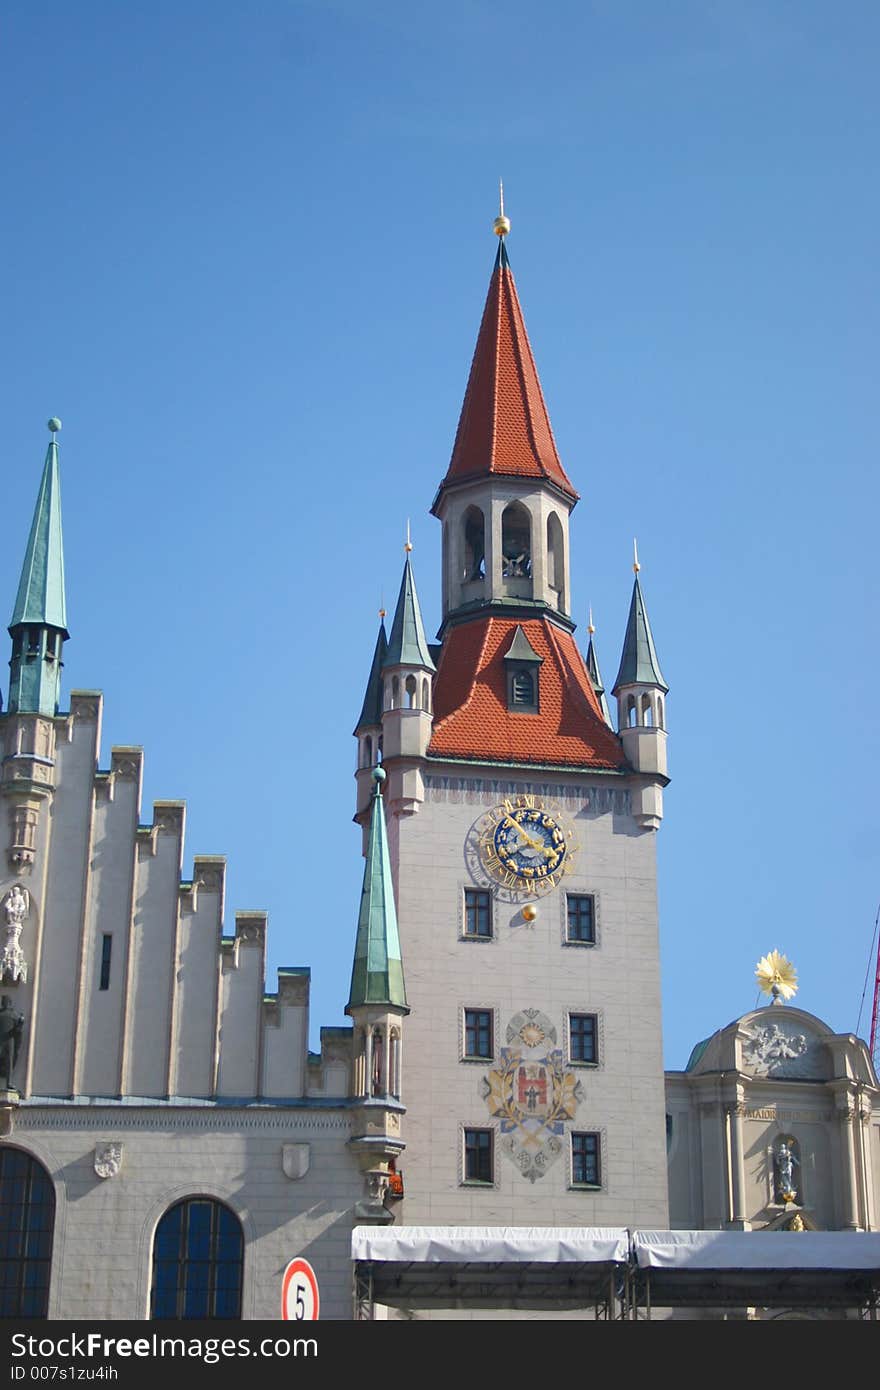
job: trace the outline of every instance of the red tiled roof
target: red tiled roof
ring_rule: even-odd
[[[434,703],[435,722],[428,754],[495,762],[539,763],[614,769],[627,767],[619,739],[605,723],[584,662],[573,637],[542,618],[521,620],[488,616],[474,619],[452,628],[445,637],[435,682]],[[519,624],[537,654],[543,658],[539,676],[539,714],[512,713],[507,709],[505,653]]]
[[[488,474],[541,478],[551,481],[574,499],[578,498],[559,459],[512,274],[503,247],[491,279],[449,468],[441,487]]]

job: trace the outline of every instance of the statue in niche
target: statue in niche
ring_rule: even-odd
[[[0,975],[13,983],[27,980],[27,964],[20,944],[20,940],[24,921],[29,911],[29,894],[17,884],[6,895],[3,904],[6,916],[7,934],[0,960]]]
[[[799,1160],[794,1150],[794,1141],[784,1136],[779,1142],[774,1158],[776,1197],[779,1202],[793,1202],[797,1200],[797,1184],[794,1173],[794,1167],[799,1165]]]
[[[14,1008],[11,997],[4,994],[0,1000],[0,1090],[11,1090],[13,1075],[20,1051],[24,1024],[24,1016]]]

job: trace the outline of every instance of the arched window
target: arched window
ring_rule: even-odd
[[[393,709],[400,707],[400,686],[398,677],[396,675],[392,677],[391,688],[391,703],[390,707]]]
[[[483,512],[475,506],[470,506],[463,517],[464,533],[464,561],[462,577],[464,582],[484,580],[485,574],[485,525]]]
[[[427,678],[424,678],[422,684],[422,708],[426,711],[430,712],[430,684]]]
[[[381,1031],[378,1027],[373,1030],[372,1041],[371,1080],[371,1094],[376,1097],[385,1093],[384,1076],[384,1058],[383,1039]]]
[[[392,1029],[390,1037],[390,1053],[389,1064],[391,1093],[394,1098],[399,1100],[400,1096],[400,1034],[398,1029]]]
[[[657,697],[658,717],[657,721],[659,729],[665,729],[664,721],[663,698],[659,696]]]
[[[202,1319],[238,1319],[241,1315],[243,1256],[243,1234],[239,1220],[229,1207],[205,1196],[183,1199],[168,1210],[158,1224],[154,1238],[151,1318]]]
[[[43,1166],[24,1151],[4,1146],[0,1153],[0,1318],[25,1318],[42,1319],[47,1318],[55,1210],[54,1184]]]
[[[634,696],[630,695],[627,699],[626,710],[626,722],[628,727],[635,727],[637,723],[637,717],[636,702]]]
[[[647,694],[643,694],[641,704],[641,722],[644,726],[653,727],[654,721],[654,714],[650,696]]]
[[[370,769],[373,765],[373,748],[372,739],[369,735],[364,740],[364,756],[362,766]]]
[[[547,573],[549,586],[557,592],[559,609],[564,609],[564,576],[565,572],[564,559],[564,542],[562,525],[556,513],[550,513],[547,524]]]
[[[405,686],[405,707],[409,709],[413,709],[417,707],[417,682],[414,676],[410,675],[406,677]]]
[[[531,519],[529,513],[522,504],[514,502],[507,506],[502,515],[502,575],[506,578],[531,578]]]

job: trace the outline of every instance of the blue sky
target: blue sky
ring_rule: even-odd
[[[877,518],[878,84],[880,9],[868,2],[704,0],[407,4],[306,0],[132,2],[7,0],[0,105],[6,133],[2,456],[7,480],[0,586],[11,609],[52,413],[60,414],[69,616],[66,687],[105,690],[104,742],[146,746],[146,820],[152,798],[187,797],[187,852],[230,855],[228,908],[269,908],[271,963],[313,966],[312,1029],[342,1021],[360,885],[351,739],[371,655],[380,596],[394,600],[410,515],[417,580],[429,629],[439,621],[439,528],[427,510],[447,466],[495,247],[491,227],[500,173],[513,226],[508,247],[561,456],[582,498],[573,517],[573,601],[582,639],[592,602],[602,670],[613,681],[629,599],[631,537],[638,535],[644,588],[667,681],[672,783],[658,843],[666,1064],[682,1067],[694,1042],[755,1004],[755,961],[774,946],[792,956],[802,976],[798,1001],[840,1030],[855,1029],[877,903]],[[325,857],[299,849],[304,826],[321,829]]]

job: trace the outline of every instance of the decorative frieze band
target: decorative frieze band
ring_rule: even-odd
[[[447,776],[429,773],[424,779],[426,801],[442,803],[492,806],[504,797],[521,793],[526,785],[523,780],[515,781],[506,779]],[[571,785],[537,780],[528,779],[528,790],[537,795],[553,800],[569,811],[595,816],[610,814],[630,814],[630,794],[627,788],[599,786],[584,788]]]

